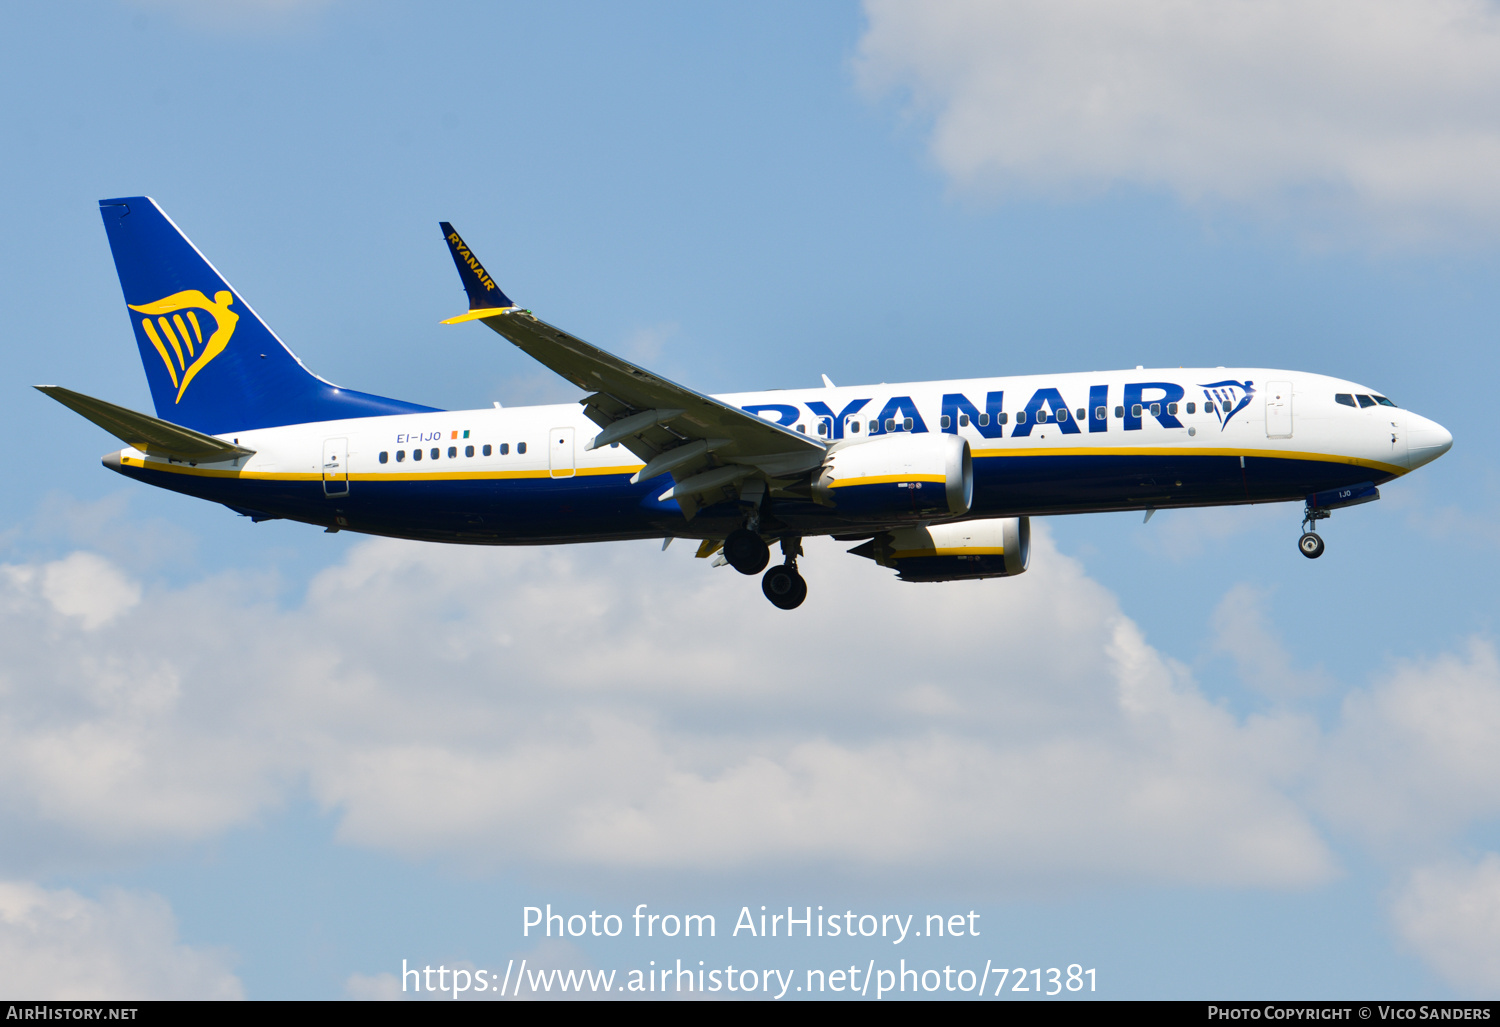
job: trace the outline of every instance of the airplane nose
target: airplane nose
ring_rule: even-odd
[[[1408,418],[1408,430],[1409,466],[1414,469],[1430,462],[1448,452],[1452,445],[1453,438],[1450,432],[1438,423],[1419,415],[1411,414]]]

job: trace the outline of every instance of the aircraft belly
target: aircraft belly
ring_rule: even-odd
[[[1370,480],[1382,483],[1394,476],[1362,464],[1270,455],[1247,455],[1242,468],[1240,456],[1228,455],[1156,454],[1078,454],[978,457],[974,460],[975,486],[973,512],[981,516],[1070,513],[1176,506],[1184,507],[1301,500],[1310,493]]]

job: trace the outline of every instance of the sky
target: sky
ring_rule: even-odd
[[[1487,387],[1500,365],[1500,6],[1485,0],[1015,0],[1003,3],[391,3],[378,0],[84,0],[9,8],[0,42],[0,178],[14,202],[0,245],[4,490],[0,490],[0,993],[7,997],[423,998],[402,968],[445,966],[449,999],[493,1000],[479,974],[631,971],[736,967],[737,997],[806,998],[816,969],[826,998],[975,997],[975,980],[1033,999],[984,967],[1059,969],[1060,998],[1492,998],[1500,994],[1499,472]],[[119,443],[28,387],[53,383],[146,411],[151,407],[95,201],[152,195],[309,367],[338,384],[448,409],[576,400],[575,389],[477,325],[439,326],[466,302],[436,225],[451,220],[511,296],[549,322],[708,392],[1156,366],[1261,366],[1348,377],[1448,427],[1452,452],[1323,525],[1327,555],[1301,558],[1296,505],[1036,519],[1030,570],[1015,579],[914,586],[824,540],[807,541],[808,602],[791,615],[767,605],[753,581],[655,542],[507,549],[444,547],[264,522],[121,479],[96,462]],[[843,923],[839,937],[761,937],[761,906]],[[714,938],[635,937],[636,913],[714,916]],[[551,912],[621,917],[619,936],[538,933]]]

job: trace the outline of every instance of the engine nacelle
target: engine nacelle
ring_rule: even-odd
[[[971,508],[973,493],[973,466],[968,441],[956,434],[894,433],[858,443],[841,445],[830,452],[813,487],[814,500],[836,507],[841,515],[877,519],[928,519],[963,515]]]
[[[1012,576],[1025,572],[1029,562],[1029,517],[987,519],[919,527],[904,527],[885,532],[849,551],[896,570],[901,580],[930,582]]]

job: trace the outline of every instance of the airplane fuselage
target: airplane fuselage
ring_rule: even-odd
[[[731,394],[715,398],[842,449],[902,434],[953,434],[967,440],[973,459],[973,500],[966,519],[1291,501],[1359,483],[1381,484],[1441,455],[1452,440],[1441,427],[1352,382],[1316,374],[1255,368],[1176,368],[979,379]],[[660,498],[673,484],[669,474],[631,484],[644,463],[620,445],[585,449],[600,429],[575,403],[544,406],[413,413],[289,425],[218,436],[255,452],[246,459],[193,465],[127,449],[106,458],[107,465],[132,478],[234,507],[243,512],[386,536],[474,544],[534,544],[673,536],[721,538],[743,520],[743,511],[732,501],[708,506],[687,521],[673,498]],[[776,518],[797,534],[847,534],[877,530],[882,523],[797,494],[773,498]],[[883,524],[909,523],[897,513]]]

